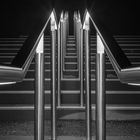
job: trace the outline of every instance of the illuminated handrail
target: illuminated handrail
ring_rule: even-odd
[[[92,24],[93,24],[96,31],[97,37],[96,36],[97,41],[97,45],[96,64],[96,139],[99,140],[106,140],[106,108],[105,89],[105,54],[104,52],[105,50],[117,75],[120,80],[120,82],[132,85],[139,85],[140,83],[140,67],[133,67],[129,60],[124,53],[121,48],[117,43],[113,37],[101,21],[97,18],[96,13],[90,11],[89,13],[86,9],[84,20],[83,27],[83,29],[86,31],[90,30],[89,29],[89,18],[92,22]],[[91,137],[92,136],[88,135],[87,139],[91,140]],[[90,112],[90,106],[88,111],[87,109],[88,112]],[[86,43],[89,42],[88,39]],[[87,46],[86,49],[89,49]],[[89,81],[91,80],[89,79],[88,79]],[[91,117],[87,118],[90,119],[90,118]],[[87,127],[90,128],[90,127],[91,126]]]
[[[47,14],[46,17],[43,18],[37,22],[32,33],[29,36],[21,48],[18,53],[13,60],[11,64],[12,65],[6,66],[8,65],[0,65],[0,83],[4,83],[3,84],[7,83],[11,83],[18,82],[22,81],[25,76],[28,69],[35,54],[36,49],[41,38],[50,19],[50,14],[46,13]]]

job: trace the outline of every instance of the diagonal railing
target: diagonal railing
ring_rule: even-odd
[[[52,60],[52,83],[55,83],[55,62],[54,57],[55,53],[56,37],[55,37],[57,26],[55,12],[53,9],[53,11],[46,13],[45,14],[40,20],[36,22],[32,32],[27,39],[15,57],[10,65],[0,65],[0,84],[11,84],[19,82],[22,82],[32,61],[34,56],[35,56],[35,106],[34,104],[35,108],[34,133],[34,139],[37,140],[43,140],[44,138],[44,33],[49,21],[51,21],[51,25],[52,39],[53,43],[52,44],[52,55],[53,53]],[[55,95],[55,91],[53,90],[52,94],[52,98],[53,98],[55,98],[54,93]],[[52,107],[52,111],[56,108]],[[52,86],[55,86],[55,84],[52,84]],[[53,103],[54,103],[54,99],[53,99]],[[53,112],[52,115],[54,116]]]
[[[105,51],[110,61],[120,81],[120,82],[131,85],[139,85],[140,83],[140,67],[134,67],[124,53],[113,37],[104,25],[97,17],[96,13],[90,10],[89,13],[86,9],[83,26],[84,32],[88,32],[90,20],[91,20],[92,24],[93,24],[96,31],[97,48],[96,59],[96,139],[99,140],[105,140],[106,138],[106,108],[105,89]],[[89,140],[91,139],[91,135],[90,133],[91,129],[90,124],[91,119],[90,112],[91,111],[90,107],[91,105],[89,100],[88,103],[89,101],[88,108],[86,115],[88,120],[87,121],[87,129],[89,130],[87,133],[87,139]],[[85,39],[87,45],[85,45],[87,51],[88,49],[89,51],[88,39]],[[86,92],[87,96],[90,96],[90,90]],[[89,77],[86,82],[87,83],[89,83],[90,79]],[[86,38],[90,35],[86,34],[85,34]],[[86,63],[90,62],[90,59],[88,58],[89,59]],[[88,55],[88,52],[85,54]],[[85,72],[90,72],[88,71],[87,71]]]

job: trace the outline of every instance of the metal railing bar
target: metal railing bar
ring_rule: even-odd
[[[58,62],[57,60],[58,66],[58,76],[57,74],[58,78],[58,83],[57,81],[58,86],[57,84],[58,88],[57,86],[58,92],[58,106],[62,105],[61,104],[61,64],[62,66],[61,61],[61,56],[62,58],[61,53],[61,41],[60,43],[61,39],[61,38],[60,24],[61,24],[59,21],[58,28],[58,36],[57,34],[58,38]]]
[[[32,69],[29,69],[27,73],[30,72],[34,72],[36,70]],[[50,72],[52,70],[48,69],[43,70],[46,72]]]
[[[80,81],[80,79],[78,78],[65,78],[61,79],[61,81]],[[106,78],[107,83],[108,82],[113,81],[114,82],[118,82],[120,80],[118,79],[110,79]],[[95,78],[91,78],[92,83],[93,82],[97,80]]]
[[[63,28],[64,14],[63,10],[60,17],[60,49],[61,53],[60,51],[61,55],[61,80],[63,77],[63,30],[62,32]]]
[[[139,111],[140,110],[140,106],[138,105],[131,104],[129,105],[125,105],[121,104],[123,105],[119,105],[109,104],[111,105],[106,105],[106,110],[109,111],[111,110],[116,111],[122,111],[120,110],[125,111],[123,110],[127,111],[127,110],[129,111],[134,111],[132,110],[137,111]],[[11,105],[8,105],[4,106],[0,106],[0,110],[20,110],[18,111],[25,110],[34,110],[34,106],[32,105],[17,105],[13,106]],[[59,110],[63,110],[67,109],[71,110],[75,109],[74,110],[78,109],[77,110],[81,109],[79,110],[85,110],[85,107],[83,106],[77,105],[77,106],[75,105],[71,106],[73,105],[66,106],[68,105],[63,105],[56,108]],[[45,105],[45,110],[51,110],[51,107],[49,105]],[[95,110],[96,109],[95,105],[92,105],[92,110]]]
[[[56,20],[54,16],[54,14],[52,18],[51,16],[51,29],[52,43],[51,58],[51,72],[52,70],[51,75],[51,118],[52,116],[51,123],[51,136],[52,140],[56,140],[57,139],[56,130],[56,105],[57,104],[56,101],[57,97],[56,94],[57,89],[55,88],[57,88],[56,81],[56,67],[57,69],[56,60],[56,49],[57,33],[56,35],[57,25]]]
[[[128,95],[133,93],[134,94],[140,94],[139,91],[133,91],[135,90],[129,91],[131,90],[127,91],[126,90],[124,91],[125,90],[120,91],[116,91],[112,90],[110,91],[106,91],[106,94],[116,94],[127,95],[128,93]],[[16,91],[14,90],[12,91],[0,91],[0,94],[19,94],[17,95],[22,94],[34,94],[34,91],[32,90],[21,91],[17,90]],[[61,90],[61,95],[66,94],[80,94],[80,90],[68,90],[70,91],[66,90]],[[47,94],[51,94],[51,90],[45,90],[44,93]],[[95,94],[95,90],[91,90],[91,94]]]
[[[35,140],[44,140],[44,36],[43,34],[40,40],[36,51],[35,58],[36,65],[35,68],[35,86],[36,84],[35,89],[35,116],[34,127],[35,137],[34,135]]]
[[[96,136],[98,140],[105,140],[106,138],[106,109],[105,91],[105,61],[104,46],[101,41],[100,37],[99,36],[97,32],[97,47],[96,64],[96,76],[97,74],[96,81],[96,91],[97,89],[96,98],[96,129],[97,133],[96,131]]]
[[[4,55],[6,56],[0,56],[0,58],[11,58],[11,59],[15,57],[16,56],[10,55],[11,56],[7,55],[9,56]],[[50,56],[43,56],[46,58],[50,58]]]
[[[61,80],[64,81],[75,81],[73,80],[77,81],[81,81],[80,80],[79,78],[65,78]],[[35,80],[32,78],[24,78],[23,81],[26,82],[26,81],[29,82],[27,81],[31,82]],[[108,81],[115,81],[113,82],[117,81],[116,82],[120,80],[115,78],[112,79],[106,78],[106,81],[110,82]],[[45,81],[51,81],[51,78],[45,78]],[[95,78],[91,78],[91,81],[95,81]],[[117,77],[116,75],[115,77]]]
[[[5,90],[7,91],[0,91],[0,94],[19,94],[17,95],[22,94],[34,94],[36,92],[33,90],[28,90],[22,91],[24,90],[20,91],[22,90],[11,90],[13,91],[9,90],[11,91]],[[44,93],[46,94],[50,94],[52,92],[49,90],[45,90]]]
[[[90,56],[89,41],[89,18],[87,18],[86,17],[85,22],[83,26],[84,43],[85,45],[84,44],[85,50],[84,50],[85,52],[85,77],[84,75],[85,81],[85,88],[86,92],[85,90],[86,94],[85,92],[86,100],[86,104],[85,102],[86,106],[86,140],[90,140],[92,139],[91,132],[91,117],[92,119],[91,113],[92,115],[91,110],[91,77],[90,73],[91,75],[90,70]]]

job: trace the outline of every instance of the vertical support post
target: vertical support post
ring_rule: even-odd
[[[74,26],[74,36],[76,36],[76,12],[74,12],[73,22]]]
[[[82,31],[81,33],[82,27],[82,26],[79,10],[77,16],[78,17],[77,21],[77,25],[78,31],[77,30],[78,34],[77,32],[78,36],[78,46],[77,50],[78,60],[77,59],[78,63],[77,61],[78,67],[78,72],[79,70],[78,76],[80,80],[80,73],[81,75],[80,68],[81,63],[80,65],[81,61],[80,63],[81,59],[81,54],[80,56],[81,51],[81,47],[82,43],[81,45],[81,40],[82,34],[81,36]],[[82,57],[83,57],[83,56],[82,55]]]
[[[56,31],[52,31],[52,53],[51,51],[52,59],[52,76],[51,80],[52,84],[50,85],[52,85],[51,94],[51,102],[52,108],[51,106],[52,110],[52,140],[56,140],[56,57],[55,59],[56,55]]]
[[[51,70],[52,74],[50,75],[52,75],[51,80],[51,117],[52,115],[51,123],[52,127],[50,128],[52,128],[51,135],[52,140],[56,140],[56,31],[57,27],[54,15],[54,13],[52,13],[51,18],[51,30],[52,42],[51,61]]]
[[[58,107],[62,106],[61,105],[61,47],[60,44],[61,46],[60,40],[61,42],[61,29],[60,28],[61,20],[58,26]]]
[[[84,95],[83,97],[84,93],[84,74],[83,76],[84,70],[84,55],[83,50],[84,52],[83,45],[83,30],[81,27],[80,34],[80,70],[79,68],[80,74],[80,94],[81,92],[80,97],[80,105],[83,106],[84,104]]]
[[[96,79],[97,77],[96,82],[97,82],[96,85],[97,92],[96,95],[96,140],[106,140],[106,111],[105,113],[106,109],[105,96],[105,61],[104,46],[100,37],[98,33],[97,35],[97,47],[96,64]]]
[[[90,72],[90,55],[89,40],[89,27],[90,29],[89,20],[89,14],[87,13],[85,17],[85,20],[83,26],[84,32],[84,36],[85,52],[85,78],[86,94],[86,131],[87,137],[86,135],[86,140],[90,140],[92,139],[91,132],[91,128],[92,124],[91,126],[92,122],[91,113],[92,109],[91,111],[91,82],[90,77],[91,79]]]
[[[80,42],[81,34],[80,36],[81,32],[81,26],[82,26],[79,18],[78,17],[76,24],[77,22],[77,39],[76,37],[77,42],[76,40],[77,43],[76,46],[77,44],[76,49],[77,47],[77,52],[78,60],[77,61],[79,74],[78,75],[79,79],[80,77]]]
[[[44,36],[43,34],[39,42],[36,50],[35,61],[35,114],[34,127],[35,125],[34,130],[34,139],[37,140],[44,140]]]
[[[65,18],[66,14],[64,14],[63,25],[63,30],[62,28],[63,36],[63,69],[64,67],[64,57],[66,54],[66,16]]]
[[[85,45],[85,80],[86,84],[85,82],[86,88],[86,132],[87,136],[86,140],[91,140],[91,126],[92,122],[91,115],[91,90],[89,89],[91,89],[90,85],[91,87],[90,80],[90,55],[89,40],[89,31],[87,30],[84,31]]]

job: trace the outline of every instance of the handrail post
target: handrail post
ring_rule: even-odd
[[[83,51],[84,53],[83,42],[83,30],[81,27],[80,34],[80,70],[79,68],[80,74],[80,105],[83,106],[84,104],[84,55]]]
[[[80,77],[80,51],[81,43],[80,45],[81,41],[80,43],[81,39],[80,41],[81,37],[81,30],[82,26],[81,22],[80,17],[77,17],[76,24],[76,49],[78,58],[77,62],[79,74],[78,75],[79,79]]]
[[[51,123],[52,127],[50,128],[52,128],[51,132],[51,136],[52,140],[56,140],[56,31],[57,27],[54,15],[52,12],[51,19],[51,33],[52,39],[51,58],[51,117],[52,115]]]
[[[61,38],[61,31],[60,26],[61,22],[60,24],[61,20],[58,25],[58,36],[57,34],[58,38],[58,48],[57,46],[58,50],[58,61],[57,59],[58,67],[58,72],[57,70],[58,74],[58,76],[57,74],[58,78],[57,81],[58,79],[57,85],[58,83],[58,89],[57,87],[58,91],[58,107],[62,106],[61,105],[61,42],[60,44]]]
[[[61,63],[61,69],[60,67],[61,73],[61,80],[63,77],[63,22],[64,18],[64,14],[62,11],[60,19],[60,49],[61,57],[60,55]]]
[[[61,74],[62,78],[64,76],[63,71],[64,73],[65,63],[65,58],[66,52],[67,38],[67,34],[66,29],[67,31],[66,26],[66,14],[64,14],[64,16],[62,20],[61,19],[62,23],[61,26],[62,24],[61,28],[62,34],[61,38],[62,44],[61,45],[62,53],[62,57],[61,55],[62,59],[62,64],[61,62],[62,66],[62,76]]]
[[[96,140],[106,140],[106,111],[105,113],[106,109],[105,96],[105,59],[104,46],[100,37],[98,33],[97,34],[97,46],[96,63],[96,87],[97,91],[96,96]]]
[[[74,29],[74,36],[76,36],[76,12],[75,10],[73,19]]]
[[[90,140],[92,139],[91,132],[92,121],[91,112],[92,111],[91,108],[91,82],[90,77],[91,79],[90,72],[90,54],[89,39],[89,17],[88,17],[85,22],[83,26],[84,32],[84,36],[85,52],[85,78],[86,94],[86,140]]]
[[[35,61],[35,114],[34,127],[35,125],[34,130],[34,139],[37,140],[44,140],[44,36],[43,34],[39,42],[36,50]]]
[[[77,35],[76,40],[78,47],[78,53],[77,51],[78,55],[78,68],[79,72],[80,86],[80,104],[82,108],[84,104],[84,74],[83,76],[84,70],[84,55],[83,51],[84,53],[83,44],[83,30],[82,26],[81,19],[79,11],[78,10],[78,14],[77,17],[78,15],[77,25],[78,31],[76,32],[79,32],[78,37]]]

